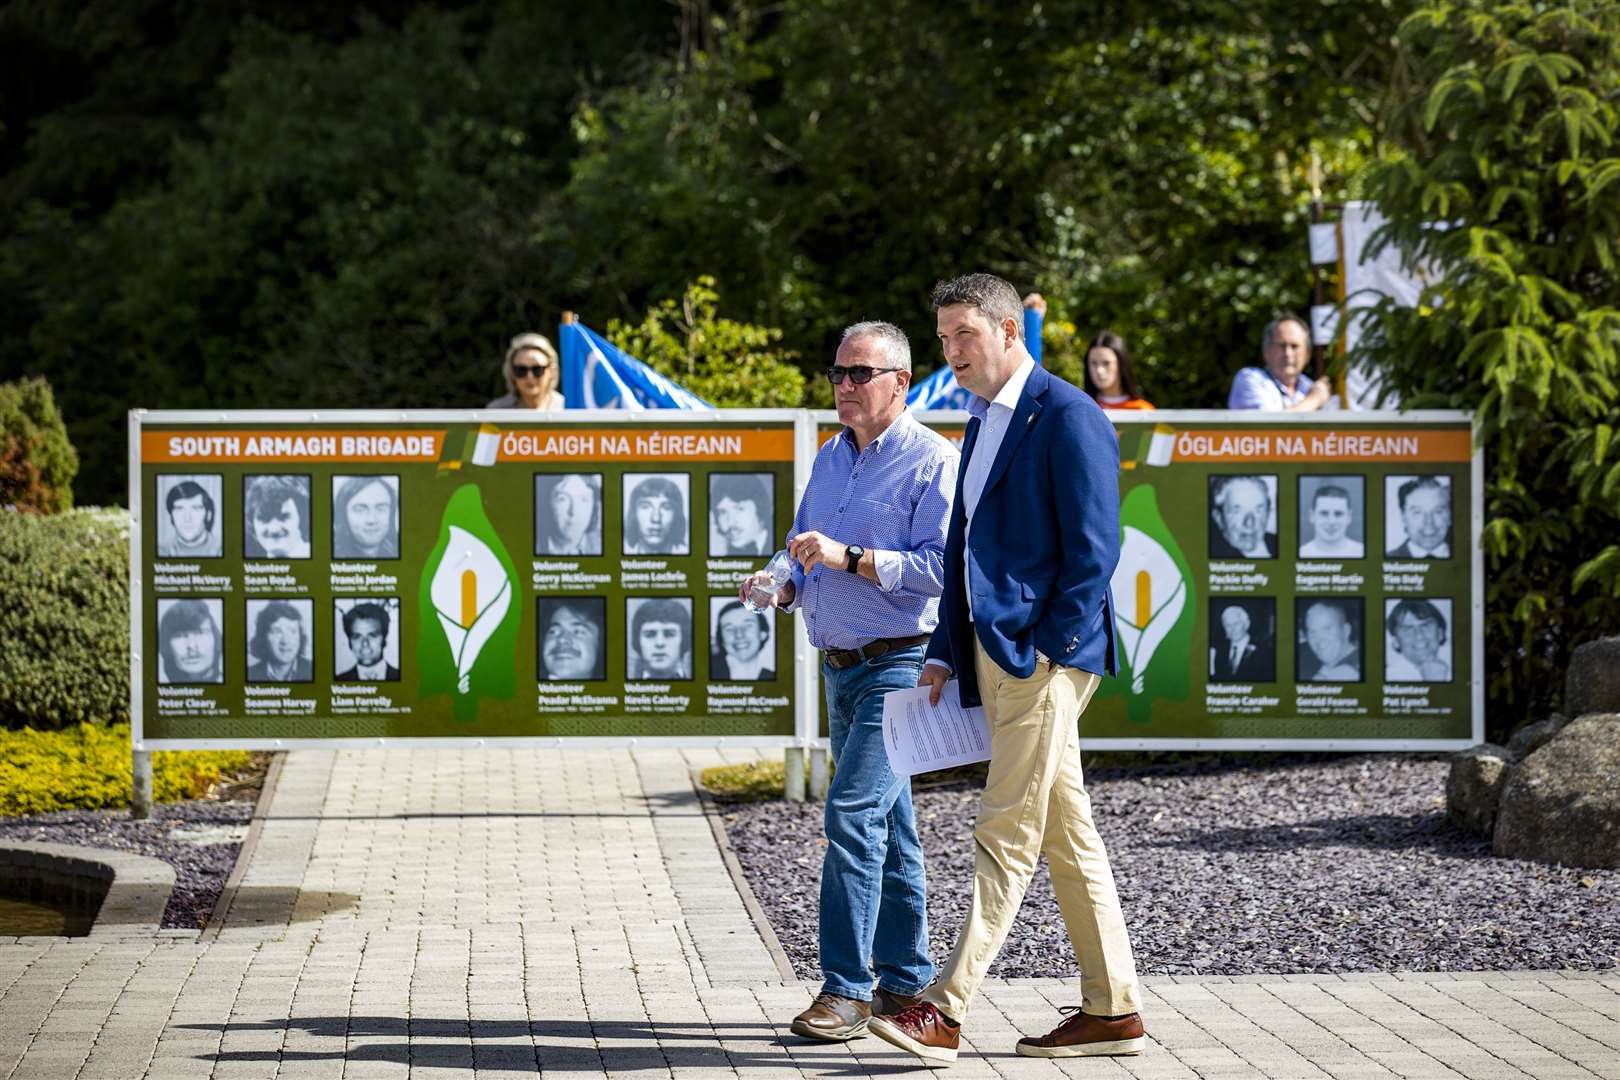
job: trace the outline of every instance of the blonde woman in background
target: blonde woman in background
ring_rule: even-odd
[[[559,390],[560,366],[556,349],[546,337],[537,333],[522,333],[512,339],[503,361],[503,375],[509,392],[487,404],[488,409],[523,408],[539,410],[561,410],[565,408],[564,398]]]

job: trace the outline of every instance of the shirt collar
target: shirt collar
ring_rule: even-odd
[[[908,425],[915,422],[911,415],[911,410],[909,406],[903,408],[895,420],[869,443],[869,448],[875,452],[882,447],[890,433],[898,433]],[[853,431],[846,425],[842,431],[842,435],[857,455],[860,451],[855,447],[855,439]]]
[[[1009,411],[1015,410],[1028,380],[1035,366],[1032,358],[1026,357],[1014,372],[993,400],[987,401],[977,395],[973,396],[968,405],[968,410],[971,414],[982,418],[988,414],[991,405],[1001,406]]]
[[[386,660],[370,666],[362,665],[357,665],[357,673],[361,678],[370,679],[383,679],[386,675]]]

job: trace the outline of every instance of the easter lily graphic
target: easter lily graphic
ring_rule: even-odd
[[[516,575],[509,556],[486,515],[477,485],[467,484],[454,492],[443,514],[438,541],[424,568],[421,585],[422,608],[433,615],[421,622],[419,649],[423,695],[451,693],[455,720],[465,722],[476,718],[478,701],[483,698],[510,698],[515,691],[515,646],[519,616],[514,596]]]
[[[1135,724],[1148,721],[1153,700],[1187,698],[1191,681],[1189,660],[1195,606],[1191,570],[1159,511],[1154,488],[1146,484],[1130,491],[1121,508],[1121,556],[1111,581],[1111,596],[1116,630],[1129,683],[1126,695],[1129,719]]]

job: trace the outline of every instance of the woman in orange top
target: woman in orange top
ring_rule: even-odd
[[[1106,329],[1092,340],[1088,348],[1084,389],[1105,409],[1153,410],[1154,406],[1141,397],[1140,390],[1132,371],[1128,347],[1122,337]]]

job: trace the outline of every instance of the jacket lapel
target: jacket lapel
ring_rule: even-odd
[[[1006,471],[1015,451],[1028,432],[1041,409],[1050,375],[1038,364],[1031,372],[1022,392],[1013,416],[1004,436],[980,497],[981,501],[993,490]]]

